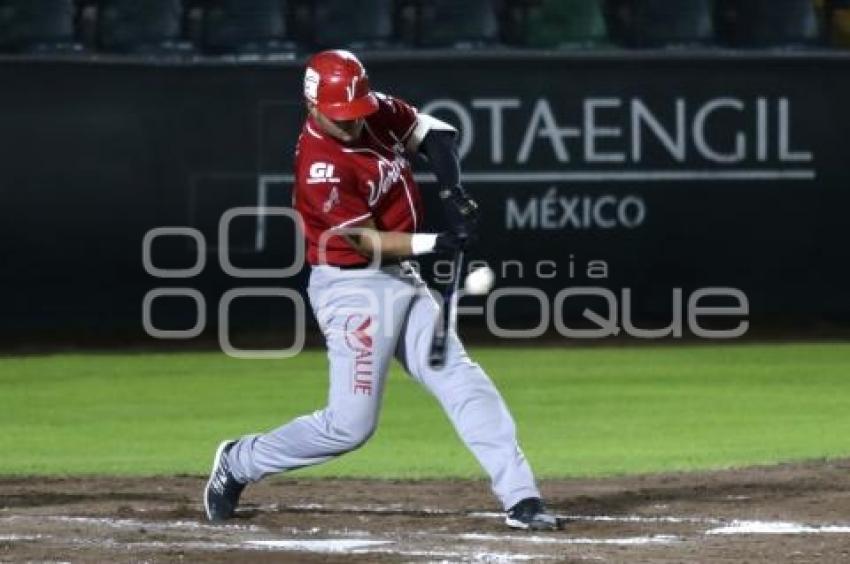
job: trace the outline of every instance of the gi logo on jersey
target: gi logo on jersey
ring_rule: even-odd
[[[374,378],[373,345],[373,339],[371,335],[372,323],[372,317],[359,314],[351,314],[346,319],[344,325],[344,337],[346,345],[354,354],[353,394],[372,395]]]
[[[334,177],[335,167],[332,163],[318,161],[311,164],[309,168],[309,177],[306,184],[329,183],[340,183],[340,177]]]

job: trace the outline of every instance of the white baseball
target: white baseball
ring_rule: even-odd
[[[476,269],[469,273],[465,279],[464,288],[466,293],[470,295],[482,295],[486,294],[492,289],[495,279],[495,275],[492,269],[487,266],[476,268]]]

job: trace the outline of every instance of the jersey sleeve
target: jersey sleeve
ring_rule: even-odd
[[[400,98],[396,98],[385,94],[376,93],[379,99],[381,107],[380,118],[382,123],[394,136],[401,144],[406,144],[412,135],[418,123],[418,113],[416,108]]]
[[[371,217],[371,210],[368,205],[366,196],[360,188],[357,176],[347,167],[329,159],[320,157],[314,160],[306,160],[298,171],[297,207],[311,217],[317,226],[323,230],[354,227]]]
[[[421,113],[413,106],[398,98],[382,94],[377,94],[382,105],[381,121],[393,134],[396,139],[406,148],[409,153],[415,153],[428,132],[432,130],[440,130],[458,133],[455,127],[430,115]]]

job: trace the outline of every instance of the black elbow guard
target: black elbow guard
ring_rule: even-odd
[[[460,172],[459,159],[454,132],[441,130],[430,130],[425,136],[420,144],[419,149],[428,159],[432,169],[441,187],[452,187],[460,185]]]

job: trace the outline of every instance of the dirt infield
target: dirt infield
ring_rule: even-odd
[[[564,531],[530,534],[507,530],[484,481],[393,481],[274,479],[247,488],[240,516],[224,526],[204,523],[199,496],[204,477],[47,479],[41,478],[0,478],[0,561],[125,562],[224,561],[359,562],[465,562],[592,561],[637,562],[850,562],[850,461],[843,460],[706,473],[655,475],[613,479],[544,481],[542,486],[552,509],[569,521]]]

